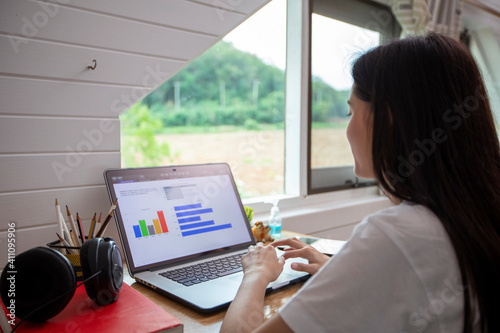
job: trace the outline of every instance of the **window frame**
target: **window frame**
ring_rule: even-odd
[[[500,86],[496,83],[500,77],[500,71],[495,64],[494,60],[500,48],[500,43],[496,40],[492,29],[483,29],[479,31],[475,31],[471,36],[470,50],[474,57],[482,73],[485,84],[489,97],[491,108],[497,124],[500,124]],[[498,135],[500,136],[500,130]]]
[[[311,32],[312,2],[317,0],[287,0],[287,42],[285,82],[285,185],[284,194],[276,197],[280,200],[279,207],[293,217],[297,211],[308,210],[313,207],[327,203],[338,202],[349,202],[348,205],[375,200],[381,196],[380,190],[376,187],[374,182],[366,183],[355,182],[349,185],[323,188],[319,190],[311,189],[310,155],[311,135],[311,100]],[[242,200],[244,204],[252,207],[257,218],[265,218],[271,207],[268,203],[268,197],[256,197]],[[352,11],[360,7],[350,7],[351,0],[334,0],[341,1],[345,8],[342,9],[342,15],[349,17],[356,16]],[[396,22],[390,8],[371,1],[365,1],[355,0],[370,6],[371,9],[381,9],[386,11],[391,15],[392,21]],[[401,30],[399,24],[395,23],[391,26],[392,36],[399,37]],[[326,170],[323,178],[328,176],[329,170]],[[348,167],[352,173],[352,165]],[[386,37],[383,42],[390,39]]]
[[[306,159],[307,163],[307,194],[314,194],[334,191],[352,188],[371,186],[376,184],[376,180],[362,179],[357,177],[353,171],[353,166],[340,166],[334,167],[312,168],[311,156],[312,146],[312,77],[311,73],[312,23],[312,13],[317,14],[364,28],[370,30],[379,32],[381,36],[380,44],[399,37],[401,29],[390,8],[386,6],[372,1],[360,0],[309,0],[308,29],[308,71],[307,118],[308,127],[307,132],[307,155]]]

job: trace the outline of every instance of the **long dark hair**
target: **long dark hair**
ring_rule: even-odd
[[[479,315],[481,332],[500,332],[500,317],[495,309],[500,301],[500,149],[494,121],[483,80],[471,53],[460,42],[438,34],[431,33],[424,37],[412,37],[394,41],[371,50],[357,59],[353,66],[354,93],[358,98],[371,103],[373,120],[372,155],[374,172],[382,188],[390,197],[425,205],[437,215],[448,234],[457,257],[464,287],[464,332],[472,332],[476,311]]]

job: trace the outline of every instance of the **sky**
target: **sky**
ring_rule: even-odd
[[[350,89],[352,82],[350,74],[350,62],[355,59],[355,55],[378,44],[379,37],[378,33],[354,26],[319,15],[313,13],[312,24],[312,72],[314,76],[318,76],[337,90]],[[273,0],[259,11],[226,36],[223,40],[231,42],[236,48],[256,55],[265,62],[285,70],[286,62],[286,0]]]

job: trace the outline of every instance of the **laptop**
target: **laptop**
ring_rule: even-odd
[[[247,251],[249,246],[256,243],[229,166],[224,163],[209,164],[123,169],[108,169],[103,173],[111,202],[118,200],[114,215],[129,273],[136,281],[152,288],[158,292],[201,312],[207,313],[226,308],[234,298],[242,280],[241,258]],[[277,280],[269,284],[267,292],[307,279],[309,274],[292,270],[290,266],[292,261],[308,262],[304,259],[296,258],[286,260],[284,270]]]

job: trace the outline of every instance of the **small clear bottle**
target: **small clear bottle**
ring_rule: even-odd
[[[279,200],[277,199],[276,199],[271,202],[269,202],[273,204],[273,206],[271,209],[268,224],[270,228],[270,233],[271,237],[277,239],[281,238],[282,223],[282,219],[280,213],[280,211],[278,205]]]

